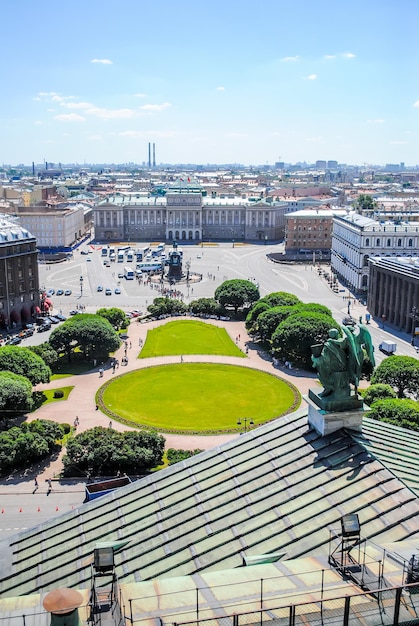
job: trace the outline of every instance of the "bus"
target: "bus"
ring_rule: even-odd
[[[101,255],[102,257],[106,257],[108,254],[108,249],[105,247],[103,247],[101,251]]]
[[[163,266],[161,262],[156,260],[152,260],[150,261],[142,262],[138,263],[136,267],[143,272],[161,272],[163,268]]]
[[[118,263],[120,263],[124,262],[124,251],[120,250],[119,252],[118,250],[118,258],[117,256]]]
[[[134,280],[134,271],[132,268],[128,267],[124,267],[124,276],[126,280]]]
[[[115,247],[110,247],[109,250],[109,257],[110,261],[115,261],[116,257]]]
[[[127,261],[128,263],[133,262],[133,251],[131,250],[130,249],[127,253]]]

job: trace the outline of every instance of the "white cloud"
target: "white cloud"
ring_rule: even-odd
[[[385,122],[385,120],[383,119],[377,118],[379,119],[370,119],[366,121],[369,123],[376,124],[380,124]]]
[[[34,125],[39,125],[37,126],[43,125],[43,122],[40,120],[36,120],[35,122],[34,120]]]
[[[145,138],[149,137],[160,138],[172,138],[178,135],[178,133],[171,131],[159,131],[151,130],[147,131],[129,130],[121,131],[115,135],[122,137],[135,138]]]
[[[148,95],[144,93],[137,93],[132,95],[134,95],[134,97],[140,98],[144,98]]]
[[[72,113],[68,114],[63,114],[57,115],[53,118],[58,121],[71,122],[82,122],[86,121],[85,118],[75,113]]]
[[[93,107],[94,105],[90,103],[86,102],[61,102],[61,106],[71,109],[88,109]]]
[[[245,133],[235,132],[231,132],[229,133],[225,133],[224,137],[225,136],[227,138],[238,138],[238,139],[247,137],[248,135]]]
[[[128,119],[136,117],[138,115],[136,111],[132,109],[108,109],[96,107],[94,107],[85,110],[85,113],[96,117],[102,119]]]
[[[331,60],[336,58],[336,55],[331,55],[327,54],[322,57],[327,60]]]
[[[301,58],[297,55],[295,56],[287,56],[280,59],[283,62],[295,62],[299,60]]]
[[[97,64],[110,65],[114,63],[110,60],[108,59],[95,59],[97,58],[90,60],[90,64],[91,63]]]
[[[158,104],[149,104],[141,106],[140,109],[146,111],[161,111],[172,106],[171,103],[165,102],[166,103]]]
[[[346,58],[351,59],[356,57],[355,53],[347,52],[342,55]]]
[[[417,108],[419,108],[419,100],[417,100],[414,104],[413,106]]]
[[[221,86],[219,86],[215,89],[218,91],[225,91],[225,87]]]
[[[311,74],[306,77],[306,80],[316,80],[318,76],[316,75],[318,74]]]

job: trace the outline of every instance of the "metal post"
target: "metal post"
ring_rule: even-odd
[[[343,622],[343,626],[348,626],[349,622],[350,601],[350,596],[346,596],[345,598],[344,615]]]
[[[396,591],[395,600],[393,623],[393,626],[398,626],[399,622],[400,606],[402,591],[402,587],[398,587]]]

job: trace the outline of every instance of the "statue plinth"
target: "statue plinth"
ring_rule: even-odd
[[[331,393],[326,396],[321,396],[321,390],[313,389],[309,389],[309,397],[321,410],[338,412],[340,411],[355,410],[363,407],[363,399],[351,390],[347,396],[338,395],[335,393]]]
[[[362,431],[362,421],[364,416],[369,409],[358,396],[354,394],[345,399],[334,399],[330,396],[323,397],[319,395],[318,391],[310,388],[308,396],[304,396],[309,408],[308,413],[308,420],[310,424],[320,435],[324,436],[343,428],[346,428],[351,430]]]

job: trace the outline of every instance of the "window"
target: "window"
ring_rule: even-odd
[[[380,238],[377,238],[376,241],[376,246],[380,246],[381,245],[380,242]]]
[[[409,239],[408,242],[408,247],[412,247],[413,245],[413,239]]]
[[[387,247],[390,247],[391,245],[391,240],[389,237],[387,240]]]
[[[368,237],[365,241],[365,245],[367,248],[370,244],[370,241]]]

